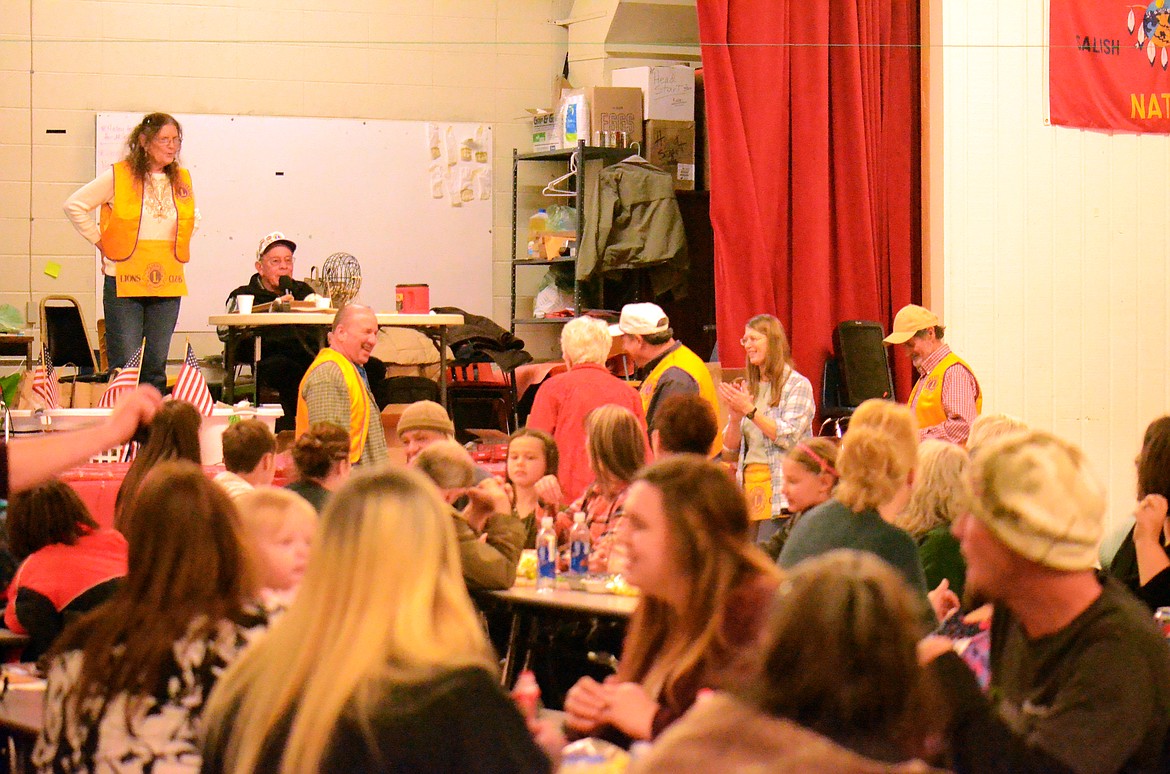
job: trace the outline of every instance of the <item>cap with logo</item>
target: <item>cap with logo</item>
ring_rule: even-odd
[[[260,242],[256,254],[257,260],[261,259],[271,247],[278,244],[282,244],[289,248],[290,251],[295,252],[296,248],[296,243],[286,237],[282,232],[274,231],[265,236]]]

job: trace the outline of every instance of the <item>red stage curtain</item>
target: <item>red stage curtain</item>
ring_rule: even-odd
[[[832,351],[832,331],[838,322],[849,319],[878,320],[888,329],[898,308],[919,297],[920,259],[919,42],[918,3],[880,0],[698,0],[711,161],[711,215],[715,238],[716,308],[720,358],[725,367],[742,367],[744,357],[739,342],[745,321],[757,313],[773,313],[786,325],[798,370],[810,378],[818,390],[823,362]],[[910,374],[903,354],[897,353],[901,367],[895,367],[899,396],[908,395]]]

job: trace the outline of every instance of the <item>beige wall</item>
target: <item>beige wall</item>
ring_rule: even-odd
[[[942,229],[941,308],[953,346],[971,362],[987,395],[983,411],[1011,413],[1082,445],[1110,490],[1110,518],[1115,529],[1124,525],[1134,505],[1134,459],[1147,423],[1170,409],[1167,253],[1170,245],[1167,196],[1159,172],[1170,166],[1170,138],[1074,130],[1047,126],[1047,2],[1043,0],[996,0],[976,5],[931,0],[934,13],[941,13],[943,105],[932,105],[932,121],[942,123],[943,210],[934,212],[932,230]]]
[[[493,317],[507,325],[510,285],[511,149],[530,147],[524,108],[548,105],[552,73],[559,70],[567,49],[567,31],[547,21],[567,17],[572,0],[194,0],[188,3],[87,0],[0,0],[0,302],[24,307],[49,292],[79,295],[92,327],[97,312],[93,254],[62,215],[61,204],[71,191],[94,176],[94,114],[99,110],[491,122],[494,131],[495,157]],[[50,279],[42,270],[49,260],[63,266],[59,279]],[[201,351],[215,351],[213,340],[201,340]],[[46,129],[66,129],[66,134],[46,134]]]

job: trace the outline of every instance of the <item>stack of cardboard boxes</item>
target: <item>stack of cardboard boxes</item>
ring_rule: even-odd
[[[614,70],[611,79],[613,86],[563,90],[556,109],[549,111],[533,111],[533,151],[547,151],[574,147],[581,138],[588,145],[603,145],[602,138],[621,132],[628,146],[637,143],[643,156],[652,164],[671,173],[677,190],[694,190],[696,186],[695,71],[684,65],[674,66],[638,67]]]
[[[611,79],[615,86],[636,87],[642,91],[645,138],[643,155],[650,163],[672,174],[676,190],[695,190],[695,87],[694,70],[684,65],[675,66],[637,67],[614,70]]]

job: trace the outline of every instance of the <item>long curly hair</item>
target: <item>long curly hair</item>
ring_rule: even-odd
[[[147,148],[165,126],[174,126],[181,142],[183,134],[181,124],[172,116],[166,113],[156,112],[146,115],[131,132],[127,140],[127,154],[124,159],[129,165],[136,179],[142,181],[150,175],[150,158]],[[179,186],[180,157],[176,154],[175,159],[161,170],[167,175],[172,186]]]

